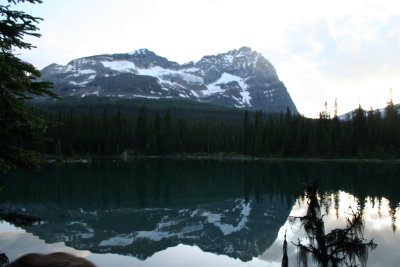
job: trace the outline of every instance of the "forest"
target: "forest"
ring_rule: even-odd
[[[106,156],[121,155],[124,151],[131,155],[172,155],[195,154],[242,155],[264,157],[317,158],[375,158],[386,159],[400,157],[400,117],[397,106],[390,100],[383,112],[376,110],[364,111],[361,106],[345,118],[338,118],[336,106],[333,116],[326,110],[320,112],[318,119],[312,119],[293,113],[288,109],[280,114],[267,114],[260,111],[240,111],[233,109],[220,109],[210,106],[194,108],[188,102],[179,110],[166,105],[157,106],[153,102],[143,103],[139,108],[137,100],[135,106],[129,105],[129,101],[121,102],[113,102],[109,99],[97,100],[88,106],[78,102],[70,101],[66,104],[54,103],[37,103],[36,106],[50,124],[46,131],[47,141],[35,148],[47,155],[84,156]]]

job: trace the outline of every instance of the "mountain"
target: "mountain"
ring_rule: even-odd
[[[130,98],[140,97],[151,98],[183,98],[225,106],[272,112],[286,111],[287,107],[293,112],[298,112],[284,84],[280,81],[272,64],[260,54],[247,47],[242,48],[215,55],[205,56],[200,61],[181,64],[173,62],[146,49],[141,49],[131,53],[93,56],[73,60],[65,66],[54,64],[45,67],[42,71],[42,80],[53,82],[55,86],[54,91],[61,96],[73,96],[84,97],[89,95],[106,96],[114,96]]]
[[[286,164],[284,169],[281,164],[271,163],[200,160],[177,160],[167,159],[134,160],[127,163],[118,161],[96,160],[89,164],[49,164],[44,168],[34,173],[21,170],[16,170],[5,177],[4,188],[0,195],[0,202],[3,212],[16,212],[41,218],[43,222],[22,228],[48,243],[63,242],[68,246],[97,253],[108,253],[128,255],[144,260],[155,253],[180,244],[196,246],[205,251],[247,261],[262,254],[276,240],[280,227],[285,223],[298,195],[301,179],[293,179],[291,173],[298,174],[301,167],[296,168],[290,163]]]
[[[254,199],[246,202],[244,198],[230,199],[184,208],[148,208],[140,209],[128,208],[85,210],[81,208],[64,210],[59,206],[26,205],[22,207],[13,205],[11,211],[34,214],[47,220],[32,226],[26,226],[24,229],[49,243],[63,242],[68,246],[81,250],[89,250],[94,253],[109,253],[127,255],[143,260],[147,259],[157,252],[182,244],[198,247],[204,251],[239,259],[243,261],[248,261],[260,255],[269,248],[276,239],[280,228],[285,222],[290,212],[290,206],[276,196],[270,196],[264,201],[258,204]]]

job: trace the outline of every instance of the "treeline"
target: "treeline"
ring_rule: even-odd
[[[226,151],[237,152],[236,148],[229,146],[233,145],[237,146],[236,142],[240,142],[241,127],[235,123],[226,123],[201,120],[194,120],[183,118],[172,118],[170,111],[150,113],[144,105],[137,116],[126,114],[117,109],[113,114],[105,107],[100,114],[93,110],[78,114],[73,108],[44,113],[47,120],[55,122],[47,131],[47,135],[51,141],[44,143],[39,150],[46,154],[67,155],[118,155],[127,150],[130,154],[151,155],[165,155],[202,152],[207,153],[213,153]]]
[[[345,119],[340,119],[335,115],[332,119],[327,111],[321,112],[319,119],[309,119],[298,114],[294,114],[289,110],[277,116],[273,114],[265,114],[260,111],[255,113],[245,112],[241,122],[237,123],[199,119],[193,120],[183,117],[177,118],[173,117],[168,109],[162,112],[156,111],[150,112],[144,105],[136,115],[124,113],[118,107],[113,109],[103,108],[101,112],[90,109],[84,112],[75,110],[73,106],[67,109],[53,109],[43,112],[47,119],[54,122],[53,126],[48,128],[47,135],[51,140],[43,144],[39,150],[46,154],[55,155],[119,155],[125,151],[131,154],[140,155],[168,155],[200,153],[211,154],[221,153],[228,154],[274,157],[325,157],[329,158],[348,157],[383,158],[400,157],[400,117],[398,108],[390,101],[384,112],[363,110],[361,106]]]

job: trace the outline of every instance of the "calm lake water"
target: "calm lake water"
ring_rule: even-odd
[[[320,192],[324,199],[322,206],[326,232],[344,226],[352,211],[362,211],[365,224],[364,238],[368,240],[373,238],[378,247],[369,253],[367,266],[399,266],[400,258],[397,247],[400,243],[399,224],[396,220],[399,211],[400,195],[400,166],[387,164],[283,163],[155,159],[130,162],[96,162],[89,164],[79,164],[47,165],[33,173],[18,171],[9,174],[4,180],[5,187],[0,193],[0,202],[4,210],[41,217],[42,222],[26,227],[16,227],[4,222],[0,224],[0,250],[13,259],[30,252],[48,253],[56,251],[65,251],[87,258],[100,266],[281,266],[284,235],[287,231],[289,266],[297,266],[297,249],[290,241],[304,240],[305,235],[301,225],[288,222],[288,216],[304,216],[309,204],[304,196],[304,184],[313,180],[320,181]]]

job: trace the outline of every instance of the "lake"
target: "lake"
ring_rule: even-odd
[[[400,259],[398,248],[400,241],[397,218],[400,200],[399,188],[400,165],[379,163],[318,163],[157,159],[145,159],[129,162],[95,161],[89,164],[47,164],[35,172],[15,171],[3,178],[4,187],[0,194],[0,201],[4,210],[39,217],[41,221],[29,226],[17,227],[6,222],[0,223],[0,251],[5,252],[11,260],[30,252],[48,253],[58,251],[64,251],[85,257],[100,266],[281,266],[284,235],[287,234],[289,266],[297,266],[297,248],[292,242],[305,241],[306,235],[300,223],[289,222],[288,216],[304,216],[310,203],[304,194],[305,185],[315,180],[319,181],[320,203],[326,232],[336,228],[343,228],[353,212],[362,211],[364,222],[364,238],[368,241],[373,238],[378,247],[369,252],[367,266],[398,266]]]

